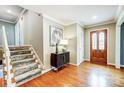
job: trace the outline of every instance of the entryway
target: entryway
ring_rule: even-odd
[[[106,65],[107,63],[107,29],[100,29],[102,30],[98,30],[90,32],[90,62],[99,64],[103,64]]]

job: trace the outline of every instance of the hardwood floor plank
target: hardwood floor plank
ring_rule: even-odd
[[[111,66],[107,66],[99,65],[88,62],[84,62],[78,67],[70,65],[67,66],[63,68],[57,72],[55,72],[51,71],[41,76],[26,83],[20,86],[21,87],[97,87],[114,87],[118,86],[119,87],[124,87],[124,70],[123,68],[119,70],[120,69],[115,69],[115,67]]]

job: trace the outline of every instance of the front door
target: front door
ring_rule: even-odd
[[[91,32],[90,33],[90,61],[94,63],[101,64],[107,64],[107,29],[102,29],[104,30],[98,30]]]

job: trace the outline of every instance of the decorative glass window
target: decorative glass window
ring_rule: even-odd
[[[105,44],[104,40],[105,36],[104,37],[104,32],[100,32],[99,35],[99,48],[100,50],[104,50],[104,42]]]
[[[92,49],[97,49],[97,35],[98,34],[94,33],[92,35]]]

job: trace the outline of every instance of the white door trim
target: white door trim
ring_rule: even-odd
[[[120,39],[121,35],[120,37],[121,31],[121,25],[124,21],[124,11],[122,11],[118,19],[116,26],[116,47],[115,60],[115,64],[116,68],[120,68],[121,67],[120,60],[120,50],[121,52],[120,47],[120,42],[121,44]]]

